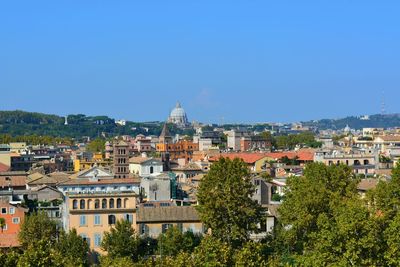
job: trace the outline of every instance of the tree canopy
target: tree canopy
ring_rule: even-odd
[[[249,231],[257,231],[258,225],[262,218],[262,207],[251,197],[254,193],[254,186],[251,180],[249,169],[243,161],[237,158],[233,160],[222,158],[212,165],[209,172],[202,179],[197,195],[199,203],[197,207],[200,217],[205,226],[211,229],[212,236],[231,245],[238,245],[249,240]]]

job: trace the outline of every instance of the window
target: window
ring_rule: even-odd
[[[148,234],[149,230],[149,227],[145,224],[140,224],[139,226],[139,230],[141,235],[145,235]]]
[[[177,229],[178,228],[180,232],[183,232],[183,224],[182,223],[178,223],[177,225]]]
[[[8,229],[8,225],[6,223],[2,229],[3,231]]]
[[[9,210],[9,214],[15,214],[15,208],[14,207],[10,207]]]
[[[94,233],[94,246],[96,247],[100,247],[101,245],[101,234],[96,233],[95,235]]]
[[[100,207],[100,201],[101,200],[97,199],[95,201],[95,209],[99,209]]]
[[[107,201],[108,200],[104,199],[102,201],[102,209],[106,209],[107,207]]]
[[[101,216],[99,215],[94,215],[94,225],[101,225]]]
[[[88,238],[86,234],[80,234],[80,235],[85,242],[87,242],[87,243],[90,247],[90,238]]]
[[[172,224],[162,224],[162,233],[165,233],[168,229],[172,227]]]
[[[122,208],[122,201],[119,197],[117,200],[117,208]]]
[[[86,216],[84,215],[80,215],[80,226],[86,226]]]
[[[109,202],[109,208],[112,208],[110,209],[114,208],[114,199],[110,199]]]
[[[154,167],[152,165],[150,168],[150,174],[153,174],[154,170]]]
[[[170,203],[160,203],[160,206],[163,207],[169,207],[170,205]]]
[[[85,200],[81,199],[83,200],[80,200],[80,209],[85,209]]]
[[[117,222],[116,221],[115,215],[109,215],[108,218],[108,223],[109,225],[113,225]]]
[[[77,200],[73,200],[73,209],[77,209],[78,208],[78,204]]]
[[[133,215],[131,214],[127,214],[126,213],[125,218],[128,222],[133,223]]]
[[[7,208],[1,208],[1,214],[7,214]]]
[[[20,222],[20,218],[18,217],[13,217],[12,219],[12,223],[15,224],[19,224]]]

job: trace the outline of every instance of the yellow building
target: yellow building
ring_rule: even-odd
[[[90,169],[91,168],[94,166],[98,166],[104,168],[108,168],[112,166],[112,161],[108,160],[96,160],[94,157],[93,160],[87,160],[75,159],[74,162],[74,171],[77,172]]]
[[[98,167],[94,167],[89,170],[80,172],[76,177],[65,182],[57,185],[57,189],[63,193],[65,200],[62,208],[63,218],[63,227],[66,232],[75,228],[78,234],[86,239],[91,249],[100,253],[104,253],[100,247],[104,232],[109,231],[115,224],[117,220],[125,219],[132,223],[132,228],[136,228],[136,199],[139,193],[140,181],[134,178],[114,178],[112,173],[109,173]]]
[[[100,247],[104,232],[109,231],[115,224],[119,220],[127,220],[131,222],[134,230],[136,226],[136,199],[137,195],[134,193],[124,193],[104,193],[68,194],[67,204],[69,213],[66,221],[68,230],[75,228],[78,234],[79,235],[86,239],[91,249],[102,254],[103,252]]]

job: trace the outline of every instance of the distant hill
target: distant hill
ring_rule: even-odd
[[[0,111],[0,134],[9,134],[13,136],[32,135],[79,138],[84,136],[88,136],[92,138],[100,136],[104,134],[109,137],[120,135],[135,135],[139,134],[152,135],[160,135],[164,122],[135,122],[127,121],[126,125],[122,126],[115,123],[115,120],[106,116],[87,116],[83,114],[78,114],[68,115],[68,125],[64,125],[65,118],[60,116],[40,113],[15,110],[17,111]],[[383,128],[400,127],[400,114],[395,114],[379,115],[370,115],[368,120],[361,117],[351,116],[339,119],[326,119],[302,122],[303,125],[315,127],[320,130],[329,129],[343,129],[348,125],[354,129],[361,129],[367,127],[379,127]],[[245,124],[227,125],[222,126],[226,129],[242,127],[252,130],[262,131],[271,127],[267,124],[256,124],[258,125]],[[191,129],[186,130],[178,129],[175,125],[169,124],[170,134],[192,135],[195,131]]]
[[[0,111],[0,134],[9,134],[13,136],[26,135],[45,135],[57,137],[67,137],[78,138],[83,136],[96,137],[101,136],[103,133],[107,136],[144,134],[149,135],[158,135],[161,133],[163,122],[138,123],[127,121],[125,127],[115,123],[115,120],[106,116],[87,116],[83,114],[68,115],[68,125],[64,125],[65,118],[60,116],[40,113],[15,110],[17,111]],[[191,131],[178,129],[173,125],[169,125],[170,133],[189,134],[193,133]]]
[[[325,119],[314,121],[301,122],[303,125],[316,127],[321,130],[330,129],[342,129],[346,127],[346,125],[353,129],[359,129],[371,127],[382,128],[387,128],[400,127],[400,114],[378,114],[369,116],[369,120],[362,117],[351,116],[339,119]]]

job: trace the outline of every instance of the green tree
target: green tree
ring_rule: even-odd
[[[100,138],[97,138],[93,140],[87,145],[87,150],[91,152],[103,152],[105,149],[105,140]]]
[[[133,263],[130,257],[121,257],[113,258],[109,256],[102,256],[100,260],[100,267],[132,267],[137,266],[137,265]]]
[[[344,165],[334,166],[327,166],[321,163],[312,163],[306,166],[304,173],[304,177],[290,177],[287,182],[287,189],[285,195],[285,200],[279,209],[280,219],[279,238],[281,238],[285,247],[291,252],[302,254],[305,246],[314,232],[318,231],[318,217],[325,215],[329,220],[333,215],[333,207],[345,198],[351,198],[358,195],[356,187],[358,182],[355,178],[350,168]]]
[[[238,249],[238,250],[235,254],[235,266],[259,267],[264,267],[268,266],[267,256],[264,250],[264,244],[251,241],[245,243],[242,248]]]
[[[27,216],[21,226],[21,230],[19,234],[19,240],[23,248],[34,247],[39,241],[47,243],[52,244],[56,241],[58,232],[56,223],[48,218],[47,214],[43,212],[38,212]]]
[[[248,240],[250,231],[257,231],[257,224],[262,220],[262,208],[256,201],[251,198],[254,192],[254,187],[252,183],[249,170],[244,162],[237,158],[233,160],[222,158],[219,161],[212,165],[210,170],[202,180],[198,192],[198,198],[199,204],[197,208],[201,219],[204,224],[211,229],[213,236],[231,245],[237,246]]]
[[[206,236],[202,241],[199,246],[195,248],[193,255],[192,253],[192,258],[187,260],[190,262],[189,266],[234,266],[234,250],[228,243],[221,241],[221,240],[211,236]]]
[[[19,258],[21,255],[21,254],[14,250],[10,250],[12,251],[4,251],[0,252],[0,266],[7,267],[13,267],[17,266]]]
[[[158,251],[162,251],[163,255],[175,256],[181,252],[192,252],[195,247],[200,243],[201,236],[193,234],[194,233],[190,231],[183,233],[176,227],[172,227],[167,230],[165,234],[160,235],[158,239],[158,247],[159,247]]]
[[[318,216],[317,223],[317,230],[313,232],[309,235],[310,239],[306,244],[303,253],[297,256],[298,263],[302,266],[327,266],[331,265],[338,266],[384,266],[382,244],[381,233],[378,220],[369,210],[367,206],[357,195],[354,198],[346,199],[336,204],[332,207],[332,214],[331,218],[327,213],[322,213]]]
[[[131,223],[126,220],[120,220],[116,222],[115,228],[111,228],[110,232],[105,232],[103,240],[101,246],[107,252],[109,257],[113,259],[118,258],[128,257],[134,260],[138,260],[138,253],[139,239],[134,230]]]
[[[59,239],[55,246],[55,250],[57,251],[59,257],[59,261],[63,263],[66,266],[88,266],[88,258],[89,248],[88,244],[82,237],[78,235],[75,229],[72,229],[69,233],[61,232]]]

